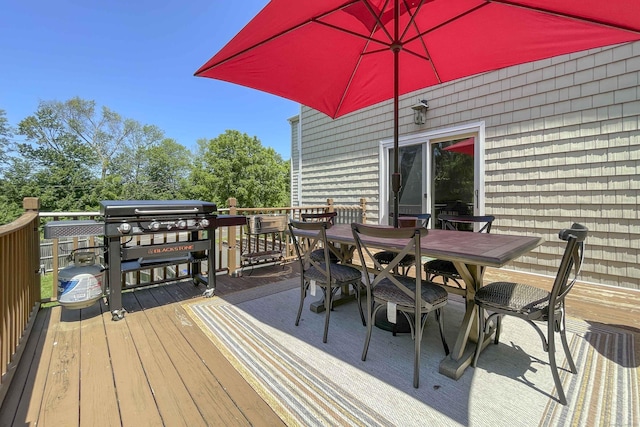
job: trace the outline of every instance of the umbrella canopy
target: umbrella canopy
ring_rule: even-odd
[[[567,53],[640,39],[640,2],[636,0],[498,0],[326,0],[320,1],[272,0],[225,46],[194,74],[231,82],[294,100],[334,118],[394,98],[394,213],[397,209],[400,180],[398,171],[398,95],[466,76]]]
[[[474,155],[474,138],[468,138],[445,148],[443,150],[460,153],[472,156]]]

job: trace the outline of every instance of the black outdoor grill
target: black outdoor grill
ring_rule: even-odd
[[[216,288],[215,229],[219,227],[246,225],[246,217],[239,215],[216,215],[217,208],[215,203],[191,200],[145,201],[130,200],[126,201],[100,201],[100,213],[105,221],[53,221],[45,225],[45,238],[100,235],[104,236],[104,257],[108,290],[106,294],[113,320],[123,319],[125,311],[122,305],[122,290],[127,287],[125,280],[127,273],[164,267],[189,264],[190,276],[196,285],[202,283],[207,285],[203,295],[207,297],[212,296]],[[169,241],[164,237],[158,239],[156,235],[168,234],[186,233],[187,238],[181,237],[182,241]],[[207,262],[207,275],[203,276],[200,265]],[[172,281],[177,279],[165,278],[148,284]]]
[[[216,204],[209,202],[186,200],[171,200],[167,201],[100,201],[100,213],[104,216],[105,260],[108,266],[109,304],[114,321],[124,316],[121,296],[124,275],[129,272],[187,263],[191,265],[191,276],[195,284],[202,283],[208,287],[204,294],[212,295],[215,288],[215,250]],[[155,243],[152,235],[166,232],[187,232],[189,236],[187,241]],[[140,245],[127,245],[127,237],[148,235],[146,239],[140,238]],[[208,276],[211,280],[202,276],[200,269],[203,261],[208,261]]]

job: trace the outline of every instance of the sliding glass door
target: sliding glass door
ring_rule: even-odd
[[[399,150],[399,164],[402,177],[402,185],[399,197],[399,214],[431,213],[432,217],[430,224],[432,228],[440,228],[440,223],[437,219],[439,214],[470,215],[484,215],[483,197],[484,173],[484,159],[482,142],[484,135],[484,125],[479,123],[451,130],[412,135],[401,138]],[[390,177],[392,170],[393,148],[390,141],[382,141],[382,167],[384,180],[381,180],[381,223],[392,224],[393,196]]]

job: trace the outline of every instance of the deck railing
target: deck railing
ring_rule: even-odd
[[[41,297],[40,291],[39,260],[39,198],[25,198],[23,202],[25,213],[14,222],[0,226],[0,387],[0,405],[2,402],[21,356],[35,318]]]
[[[17,220],[0,228],[0,367],[1,371],[0,392],[0,404],[3,399],[29,333],[33,320],[42,300],[41,291],[40,273],[52,272],[52,301],[57,299],[58,270],[67,265],[70,252],[84,248],[100,248],[103,244],[101,236],[92,236],[41,240],[41,221],[101,219],[98,212],[39,212],[39,198],[24,198],[25,213]],[[362,198],[358,205],[336,206],[330,198],[325,205],[304,206],[277,208],[238,208],[234,199],[229,199],[229,208],[221,209],[221,213],[245,215],[270,214],[281,214],[293,219],[299,219],[302,213],[337,212],[337,223],[366,222],[366,201]],[[242,271],[241,254],[247,244],[246,227],[233,226],[217,229],[216,271],[235,275]],[[284,243],[282,261],[293,259],[293,250],[288,238],[283,233],[280,237]],[[179,264],[173,273],[177,278],[182,268]],[[146,280],[152,280],[156,272],[151,272]],[[265,240],[274,237],[265,235]],[[169,277],[167,272],[163,277]]]
[[[253,242],[248,234],[247,227],[229,227],[227,239],[219,239],[219,245],[226,244],[228,253],[227,258],[227,268],[230,274],[235,275],[243,269],[244,265],[238,256],[252,250],[252,244],[261,249],[273,249],[282,245],[282,261],[292,260],[295,256],[291,241],[283,235],[276,235],[279,233],[265,233],[259,236],[253,236]],[[361,198],[359,204],[349,205],[335,205],[333,199],[328,199],[326,205],[312,205],[275,208],[237,208],[235,199],[231,198],[228,202],[228,208],[225,213],[249,216],[256,215],[283,215],[290,219],[300,220],[302,214],[309,213],[337,212],[335,223],[366,222],[366,199]]]
[[[227,202],[228,208],[219,209],[220,214],[246,215],[277,214],[284,215],[288,218],[299,219],[302,213],[338,212],[336,223],[366,222],[366,200],[361,198],[358,204],[350,205],[335,205],[332,199],[328,199],[326,205],[314,205],[273,208],[238,208],[236,199],[230,198]],[[52,272],[52,301],[57,299],[58,271],[69,264],[70,254],[77,249],[97,247],[102,245],[102,236],[90,236],[49,239],[42,239],[39,266],[41,272]],[[246,227],[230,226],[217,230],[216,246],[216,273],[226,272],[234,276],[240,274],[244,266],[241,259],[242,254],[247,251],[249,243]],[[163,272],[157,269],[127,274],[127,280],[133,286],[162,279],[189,277],[188,265],[177,265],[173,267],[163,267]],[[51,220],[75,220],[100,219],[100,212],[40,212],[40,217],[44,223]],[[294,259],[293,248],[288,240],[283,236],[277,236],[282,246],[282,262]],[[275,246],[276,237],[272,232],[260,236],[262,247]],[[184,233],[165,233],[164,237],[157,237],[176,241],[186,240],[188,236]],[[131,244],[139,244],[140,239],[138,238]],[[96,253],[99,259],[102,254],[97,249]],[[206,262],[201,267],[206,270]]]

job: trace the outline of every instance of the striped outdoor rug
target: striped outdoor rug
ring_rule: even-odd
[[[308,308],[311,297],[307,298],[299,327],[293,326],[299,299],[298,280],[293,280],[236,293],[222,299],[218,297],[185,306],[188,312],[235,367],[288,425],[313,426],[342,425],[369,426],[409,426],[440,425],[545,426],[585,425],[640,426],[639,393],[640,361],[634,350],[634,336],[622,329],[591,325],[571,318],[568,323],[569,339],[579,374],[561,373],[569,403],[565,407],[552,398],[556,395],[547,357],[533,328],[518,319],[505,319],[500,345],[490,345],[482,354],[476,369],[468,368],[457,382],[438,373],[438,365],[444,354],[435,321],[431,320],[424,335],[421,366],[420,389],[412,387],[413,345],[409,334],[396,335],[374,328],[367,361],[360,360],[366,332],[360,321],[355,302],[340,306],[331,313],[328,343],[322,344],[323,314],[312,313]],[[445,309],[446,334],[451,347],[463,314],[463,303],[451,301]],[[558,362],[564,367],[564,356]]]

